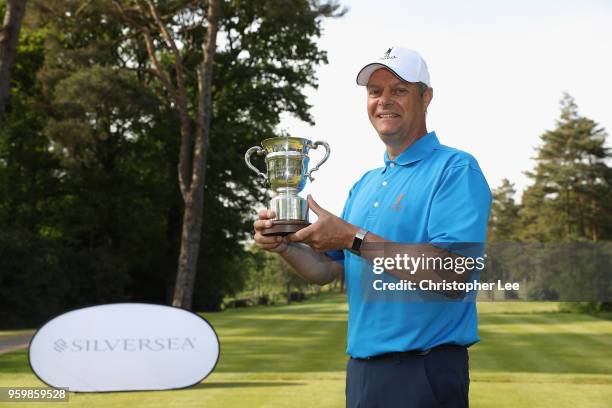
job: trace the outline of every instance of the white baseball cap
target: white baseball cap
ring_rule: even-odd
[[[357,84],[363,86],[367,85],[370,77],[373,72],[381,68],[385,68],[389,70],[401,79],[407,82],[420,82],[424,83],[429,87],[431,87],[430,79],[427,66],[420,54],[413,50],[402,47],[391,47],[386,50],[382,56],[367,64],[360,70],[357,76]]]

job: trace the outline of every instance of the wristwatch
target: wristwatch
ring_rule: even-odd
[[[349,249],[347,250],[356,255],[360,255],[361,254],[360,250],[364,239],[366,234],[369,232],[364,229],[360,228],[358,232],[355,235],[352,244],[351,248],[347,248]]]

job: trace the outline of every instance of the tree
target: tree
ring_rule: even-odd
[[[488,225],[487,268],[481,278],[490,281],[514,279],[518,278],[516,260],[520,253],[520,248],[517,244],[520,231],[520,213],[521,206],[515,202],[514,197],[516,193],[514,186],[508,179],[504,178],[501,185],[493,191],[493,201]],[[517,293],[510,291],[505,291],[503,295],[507,298],[515,297]],[[494,291],[488,292],[493,299]]]
[[[611,157],[610,149],[605,146],[606,134],[605,130],[592,120],[579,115],[575,101],[570,95],[564,94],[561,104],[561,116],[554,130],[545,132],[541,137],[542,144],[537,148],[536,166],[535,171],[526,173],[533,181],[533,185],[527,189],[524,196],[525,216],[528,221],[526,227],[526,238],[537,235],[549,241],[565,241],[588,240],[595,242],[612,238],[612,206],[612,169],[608,164]],[[535,218],[539,219],[539,223],[529,222]],[[540,234],[545,231],[545,238]]]
[[[292,298],[304,298],[303,292],[307,289],[309,285],[293,271],[291,267],[280,257],[252,246],[249,252],[249,259],[244,265],[247,274],[246,289],[252,291],[259,301],[262,299],[272,299],[276,295],[284,292],[287,302],[291,304]],[[293,292],[296,288],[298,293]]]
[[[0,130],[2,127],[3,118],[9,95],[11,72],[14,64],[18,41],[23,19],[25,15],[26,7],[26,0],[7,0],[3,24],[0,28]]]
[[[32,325],[59,311],[98,303],[130,300],[171,304],[179,254],[184,203],[179,186],[180,120],[176,105],[154,73],[142,34],[130,28],[113,3],[82,0],[30,0],[27,19],[22,30],[11,88],[11,109],[7,110],[6,125],[0,132],[0,225],[3,255],[10,256],[13,262],[0,270],[3,303],[0,310],[23,310]],[[326,61],[325,53],[316,46],[322,18],[334,13],[334,9],[315,2],[257,0],[223,2],[218,34],[224,38],[216,49],[211,91],[213,100],[205,183],[203,191],[207,217],[202,217],[202,234],[193,301],[194,309],[218,310],[223,298],[240,290],[244,280],[245,239],[250,236],[254,205],[266,201],[266,192],[242,162],[244,151],[264,138],[281,135],[277,128],[283,111],[312,123],[303,88],[317,86],[313,67]],[[154,2],[179,44],[186,79],[185,86],[191,123],[195,129],[199,93],[195,74],[204,57],[201,45],[206,38],[208,25],[201,23],[207,12],[199,1]],[[158,61],[176,87],[173,53],[160,45],[164,40],[152,18],[149,26]],[[26,313],[16,293],[38,299]],[[182,7],[173,20],[163,11]]]
[[[282,31],[277,33],[266,31],[271,27],[278,26],[277,22],[270,23],[270,19],[278,19],[281,26],[293,26],[306,23],[309,29],[319,16],[332,16],[338,9],[337,5],[310,3],[302,1],[259,1],[249,4],[238,1],[221,4],[218,0],[210,0],[205,14],[197,2],[155,3],[146,0],[146,8],[141,1],[130,2],[131,7],[125,7],[119,0],[115,3],[122,17],[144,42],[154,75],[161,83],[173,102],[179,118],[181,139],[178,169],[179,184],[185,207],[182,226],[181,243],[173,305],[191,309],[201,237],[207,163],[209,159],[212,81],[213,62],[216,54],[216,38],[219,26],[223,27],[229,47],[228,52],[236,59],[228,61],[232,65],[240,65],[240,54],[245,51],[252,60],[257,55],[249,45],[257,43],[250,33],[262,34],[267,47],[274,46],[274,37],[283,40],[294,38],[292,34],[285,36]],[[301,72],[299,65],[291,66],[292,60],[297,56],[310,59],[311,64],[322,60],[307,42],[307,48],[300,48],[304,41],[277,44],[290,50],[275,48],[266,50],[271,61],[258,61],[259,76],[269,74],[282,80],[295,81],[299,87],[309,79],[297,77]],[[189,55],[192,48],[201,49],[201,63],[196,63],[195,74],[190,74],[189,64],[193,65],[197,55]],[[191,85],[197,103],[190,104],[188,78],[196,77],[197,85]],[[269,87],[269,79],[254,77],[253,89],[258,81]],[[159,59],[163,52],[167,52],[168,65]],[[206,34],[198,31],[205,22],[207,27]],[[320,29],[315,25],[315,31],[306,34],[318,35]],[[298,99],[292,94],[285,99]],[[156,27],[156,34],[152,32],[151,27]],[[288,62],[289,66],[282,66],[282,62]],[[223,22],[221,15],[228,17]]]
[[[513,184],[508,179],[504,178],[501,185],[493,191],[493,201],[489,220],[488,241],[493,242],[516,242],[518,237],[520,222],[519,213],[520,209],[520,205],[516,204],[514,198],[516,191]]]
[[[187,77],[184,71],[183,57],[173,31],[165,20],[173,20],[179,11],[170,9],[163,12],[171,17],[162,18],[157,6],[150,0],[146,2],[146,8],[139,2],[135,2],[132,10],[126,10],[119,1],[114,1],[121,14],[131,27],[142,33],[154,75],[158,78],[176,106],[180,123],[180,151],[178,168],[179,184],[185,207],[182,226],[181,243],[174,297],[172,304],[179,307],[191,308],[201,236],[204,190],[210,133],[212,68],[215,54],[220,5],[218,0],[210,0],[208,6],[205,20],[207,24],[207,35],[201,44],[203,59],[196,70],[197,86],[197,108],[195,114],[195,129],[193,129],[186,86]],[[173,63],[171,69],[174,73],[176,85],[171,80],[171,72],[166,71],[158,61],[156,45],[152,37],[148,21],[138,23],[136,19],[146,17],[153,21],[166,46],[171,52]]]
[[[138,70],[122,69],[116,46],[123,27],[105,13],[104,2],[45,1],[40,4],[32,1],[19,43],[11,91],[11,109],[7,112],[6,125],[0,132],[0,227],[4,234],[2,260],[7,253],[13,260],[0,266],[0,284],[4,303],[0,310],[12,313],[19,309],[17,320],[24,324],[36,324],[61,311],[86,305],[132,299],[162,303],[167,302],[165,286],[173,285],[173,279],[167,279],[168,261],[171,257],[176,271],[175,229],[166,222],[174,208],[173,162],[167,158],[175,156],[175,148],[163,143],[163,137],[176,125],[171,114],[147,85],[139,79]],[[21,299],[34,299],[25,308]]]
[[[612,169],[609,165],[611,156],[610,149],[605,146],[607,134],[596,122],[580,115],[574,99],[565,93],[561,101],[561,114],[555,129],[545,132],[541,137],[541,144],[537,149],[536,166],[534,171],[525,173],[534,181],[523,194],[521,215],[522,221],[521,239],[527,242],[556,243],[556,245],[540,245],[527,254],[533,259],[533,284],[530,289],[531,297],[546,299],[559,297],[565,299],[609,299],[609,275],[602,266],[609,262],[609,251],[605,246],[594,244],[612,239]],[[610,306],[604,302],[593,308],[598,310]]]

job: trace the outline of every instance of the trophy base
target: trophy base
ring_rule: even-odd
[[[298,231],[310,225],[310,222],[306,221],[296,220],[274,220],[271,228],[264,229],[262,234],[265,236],[285,236]]]

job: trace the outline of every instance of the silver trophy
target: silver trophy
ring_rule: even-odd
[[[258,174],[270,186],[274,193],[269,209],[273,210],[276,216],[273,222],[273,226],[265,230],[263,234],[269,236],[283,236],[297,231],[309,225],[307,200],[297,194],[304,189],[307,178],[313,181],[312,174],[329,158],[330,148],[327,142],[321,141],[313,142],[307,139],[292,137],[276,137],[266,139],[260,144],[264,147],[255,146],[248,149],[245,155],[245,161],[248,167]],[[313,168],[308,171],[309,158],[308,153],[311,148],[315,149],[322,145],[326,150],[324,158]],[[267,174],[263,173],[251,163],[250,158],[253,153],[265,156]]]

